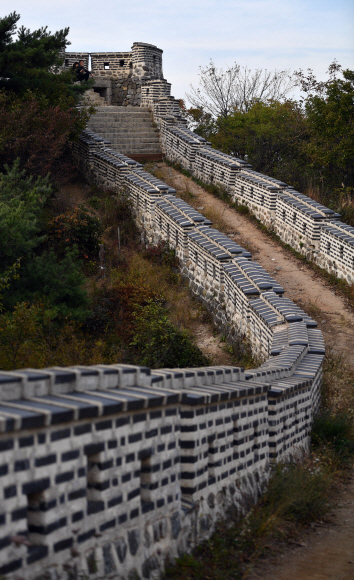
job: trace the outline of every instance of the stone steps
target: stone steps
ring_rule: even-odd
[[[84,105],[88,106],[92,105],[98,108],[104,108],[106,107],[105,102],[105,98],[100,96],[100,94],[96,92],[92,89],[88,89],[83,96],[82,101]]]
[[[114,122],[110,123],[110,122],[101,123],[103,122],[94,123],[94,126],[98,129],[105,130],[117,130],[128,131],[133,129],[136,130],[140,130],[151,131],[151,123],[143,121],[144,122],[134,122],[130,123],[124,122],[125,123]],[[153,128],[153,132],[158,133],[158,131]],[[89,125],[93,126],[93,124]]]
[[[93,131],[110,142],[112,148],[126,155],[158,155],[162,154],[159,136],[159,132],[153,124],[151,114],[147,108],[129,107],[117,107],[108,105],[103,107],[97,107],[97,113],[90,118],[87,128]]]

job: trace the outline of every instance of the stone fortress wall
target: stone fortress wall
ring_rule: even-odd
[[[249,252],[213,228],[210,220],[178,198],[172,188],[145,171],[139,163],[113,150],[103,138],[86,129],[71,150],[85,174],[98,185],[115,190],[125,188],[133,201],[136,218],[147,243],[155,244],[162,238],[174,248],[193,292],[211,308],[216,322],[232,336],[242,334],[249,338],[254,352],[265,361],[255,370],[216,366],[194,369],[153,370],[125,365],[109,365],[0,372],[0,576],[13,580],[96,578],[157,578],[167,562],[210,536],[218,518],[224,516],[230,503],[242,508],[246,494],[256,500],[271,465],[307,448],[313,415],[319,404],[324,346],[322,335],[315,322],[285,296],[283,288],[252,259]],[[179,115],[178,103],[169,94],[169,85],[162,79],[150,79],[143,86],[143,104],[150,107],[160,128],[165,154],[189,168],[204,181],[221,183],[238,200],[235,183],[252,179],[253,195],[270,220],[274,217],[274,193],[297,200],[296,195],[285,193],[285,187],[265,176],[259,177],[244,161],[231,158],[211,149],[202,139],[188,130]]]

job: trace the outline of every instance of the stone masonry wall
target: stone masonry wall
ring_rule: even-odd
[[[124,365],[21,370],[0,375],[0,575],[8,580],[73,580],[78,578],[126,580],[158,578],[168,562],[210,536],[218,519],[225,516],[231,503],[241,509],[259,497],[271,464],[307,450],[312,419],[319,405],[324,349],[323,337],[315,322],[284,295],[284,289],[253,260],[249,252],[213,228],[211,222],[175,195],[175,190],[147,172],[138,163],[111,149],[108,141],[86,129],[71,151],[88,180],[115,191],[125,188],[132,200],[136,219],[146,243],[153,244],[164,238],[175,251],[192,290],[212,311],[216,321],[231,336],[247,335],[255,354],[264,361],[258,368],[247,371],[233,367],[208,367],[197,369],[149,369]],[[326,211],[274,179],[254,173],[247,163],[213,150],[204,140],[187,130],[177,106],[163,82],[144,92],[144,106],[150,105],[159,126],[166,154],[206,181],[219,183],[270,223],[276,224],[279,198],[296,216],[283,229],[321,249],[324,244],[334,263],[347,260],[348,230],[333,217],[322,221]],[[155,64],[149,45],[137,43],[144,56],[148,74]],[[318,239],[318,219],[327,236]],[[335,241],[341,231],[343,248]]]
[[[197,369],[164,369],[151,372],[145,368],[120,365],[23,370],[10,373],[0,372],[0,575],[7,579],[42,580],[66,580],[80,578],[125,580],[158,578],[168,562],[210,536],[219,518],[225,517],[231,504],[241,509],[258,499],[272,463],[303,453],[308,447],[312,418],[319,404],[324,349],[323,338],[314,321],[283,295],[284,291],[257,263],[250,261],[251,254],[212,227],[210,221],[176,196],[174,189],[143,170],[142,165],[111,149],[105,140],[86,129],[71,151],[89,180],[114,191],[125,187],[133,201],[136,219],[148,244],[165,238],[176,251],[192,289],[214,312],[215,317],[232,332],[247,334],[255,350],[266,362],[250,371],[232,367],[208,367]]]
[[[209,184],[214,183],[228,191],[232,200],[246,206],[266,226],[277,233],[282,240],[329,272],[343,279],[351,285],[354,281],[354,228],[339,221],[340,216],[333,211],[325,207],[286,184],[268,176],[255,172],[249,164],[244,161],[212,149],[209,143],[186,128],[186,123],[180,116],[176,101],[174,106],[172,97],[166,97],[162,91],[161,96],[152,98],[147,95],[142,100],[145,106],[149,106],[153,112],[155,120],[160,130],[163,151],[168,159],[181,165],[199,179]]]

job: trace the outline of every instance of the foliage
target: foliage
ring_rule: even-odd
[[[91,313],[85,322],[85,326],[86,332],[98,336],[102,335],[111,336],[110,340],[114,340],[120,343],[126,344],[130,341],[134,331],[134,313],[137,308],[145,306],[151,298],[159,299],[150,289],[138,282],[132,282],[123,280],[116,284],[106,285],[96,291],[91,308]]]
[[[29,257],[34,249],[43,241],[44,237],[40,235],[41,227],[41,213],[45,203],[52,193],[52,189],[47,178],[35,180],[31,177],[27,177],[24,171],[19,170],[19,161],[16,161],[11,170],[7,165],[5,174],[0,174],[0,226],[2,233],[0,241],[0,256],[2,268],[9,268],[16,260]]]
[[[85,125],[93,109],[76,108],[80,96],[91,86],[92,82],[77,83],[71,71],[60,70],[63,59],[60,55],[67,45],[68,27],[53,34],[44,27],[32,32],[22,26],[17,30],[17,23],[20,16],[14,12],[0,19],[0,171],[6,163],[11,164],[16,158],[20,158],[21,166],[35,174],[44,175],[50,170],[55,161],[62,154],[67,138],[76,138]],[[17,37],[13,38],[17,31]]]
[[[11,169],[7,166],[5,174],[0,174],[0,225],[2,232],[0,243],[0,253],[2,277],[6,277],[9,270],[16,263],[20,263],[19,280],[14,279],[11,284],[11,288],[4,292],[3,302],[6,309],[13,308],[17,302],[26,301],[30,302],[43,296],[59,315],[82,319],[86,316],[88,299],[83,287],[84,278],[80,272],[80,264],[78,260],[78,250],[74,247],[67,248],[61,259],[57,258],[53,250],[41,251],[46,237],[46,226],[43,211],[45,205],[52,193],[48,178],[38,178],[34,180],[19,169],[18,160]]]
[[[44,176],[50,171],[55,161],[63,152],[68,136],[75,138],[84,127],[88,118],[88,112],[84,109],[79,109],[72,107],[64,107],[59,104],[50,105],[42,99],[29,92],[22,97],[14,97],[0,90],[0,170],[6,164],[11,164],[18,158],[22,167],[34,174]]]
[[[89,340],[82,334],[79,326],[73,322],[65,319],[58,324],[56,313],[47,309],[43,303],[35,303],[31,305],[24,303],[16,304],[13,313],[8,312],[0,315],[0,369],[5,370],[12,370],[18,368],[41,368],[56,365],[66,366],[78,364],[97,364],[103,360],[103,343],[98,340]]]
[[[100,209],[102,225],[106,233],[116,241],[117,239],[117,229],[119,226],[120,234],[120,240],[123,245],[127,244],[130,240],[135,241],[140,238],[140,234],[135,222],[133,215],[133,205],[128,192],[125,188],[117,192],[108,191],[100,193],[100,197],[95,196],[93,202],[96,207]]]
[[[314,462],[304,460],[303,464],[293,463],[282,465],[277,465],[268,485],[265,496],[262,501],[264,505],[274,513],[277,513],[288,520],[293,520],[303,524],[307,523],[313,520],[320,519],[328,509],[326,498],[331,479],[324,465],[316,465],[320,462],[315,458]]]
[[[347,411],[343,410],[335,411],[328,409],[324,409],[315,417],[312,432],[312,442],[315,448],[319,448],[326,445],[333,449],[339,461],[344,463],[348,462],[352,463],[354,458],[354,420]]]
[[[87,333],[93,336],[100,337],[106,341],[106,353],[116,350],[120,352],[122,357],[121,362],[144,365],[154,368],[167,367],[200,366],[211,363],[193,343],[187,331],[178,329],[170,320],[164,297],[150,289],[140,281],[136,282],[121,281],[117,284],[103,288],[96,294],[92,308],[92,313],[86,321],[84,327]]]
[[[143,252],[143,256],[151,261],[156,264],[165,265],[171,268],[178,268],[179,263],[174,250],[170,248],[167,242],[163,240],[160,240],[157,245],[147,247]]]
[[[3,303],[3,291],[9,289],[12,280],[18,279],[19,276],[17,272],[20,266],[19,260],[18,260],[0,275],[0,312],[4,310]]]
[[[237,157],[248,159],[255,170],[285,181],[296,186],[301,186],[297,182],[299,174],[303,174],[301,185],[305,184],[304,179],[306,175],[306,156],[302,149],[308,138],[308,131],[303,110],[295,101],[287,101],[283,103],[274,101],[267,103],[254,103],[245,114],[235,110],[223,124],[223,131],[219,131],[217,135],[211,138],[213,146]]]
[[[57,255],[65,255],[66,250],[75,244],[78,248],[80,257],[87,259],[97,255],[99,243],[99,239],[102,232],[102,227],[98,218],[89,214],[89,210],[85,206],[81,205],[72,210],[68,210],[64,213],[53,218],[48,225],[48,243],[54,247]]]
[[[89,85],[76,83],[76,79],[70,71],[61,71],[60,67],[63,62],[63,52],[69,43],[67,39],[69,28],[62,29],[52,34],[46,27],[31,31],[23,26],[16,28],[21,16],[14,12],[0,19],[0,89],[19,95],[23,95],[29,90],[39,96],[45,96],[49,105],[57,105],[63,100],[80,95]],[[13,38],[17,32],[17,38]]]
[[[315,94],[310,93],[306,99],[305,106],[310,133],[310,139],[307,144],[306,151],[311,163],[318,173],[318,180],[324,181],[330,185],[354,188],[354,71],[342,70],[343,79],[330,77],[325,87],[324,94],[319,88]]]
[[[133,360],[140,361],[135,364],[142,364],[154,368],[169,367],[167,368],[205,366],[211,363],[208,358],[203,355],[198,347],[193,344],[186,331],[181,331],[174,327],[169,320],[166,310],[160,304],[151,300],[143,307],[138,307],[134,315],[136,326],[133,339],[130,344],[133,349]]]
[[[246,516],[242,516],[236,503],[229,506],[228,521],[220,521],[215,532],[210,539],[194,549],[192,555],[185,555],[178,559],[175,565],[166,571],[163,579],[186,580],[232,580],[245,578],[256,561],[267,549],[273,538],[278,545],[281,537],[295,535],[294,526],[307,524],[322,517],[328,509],[328,492],[332,477],[323,464],[319,464],[316,457],[311,457],[303,463],[293,462],[278,465],[275,467],[261,499],[257,505],[250,507]],[[241,500],[244,507],[253,503],[252,499],[244,495]]]
[[[343,215],[343,220],[354,226],[353,196],[354,191],[354,71],[342,69],[335,61],[329,67],[327,80],[319,82],[310,69],[305,75],[301,70],[294,73],[291,84],[299,85],[303,96],[297,101],[287,99],[287,90],[280,96],[273,93],[264,98],[264,93],[248,98],[247,91],[257,84],[250,82],[243,92],[244,103],[240,106],[238,70],[236,65],[225,72],[217,70],[213,64],[201,70],[201,84],[199,89],[194,91],[191,101],[193,106],[189,109],[181,102],[181,113],[194,131],[212,143],[213,147],[246,160],[259,172],[275,177],[304,192]]]
[[[45,251],[31,260],[27,260],[21,268],[19,279],[14,281],[11,286],[11,292],[4,297],[4,305],[7,309],[11,309],[19,302],[30,302],[44,298],[50,307],[59,316],[63,318],[67,317],[83,321],[88,314],[88,306],[89,302],[87,292],[84,287],[85,278],[81,272],[77,249],[74,245],[73,249],[68,249],[65,255],[61,260],[57,258],[53,250]]]
[[[192,130],[197,134],[208,140],[210,140],[212,136],[216,134],[218,130],[218,127],[215,122],[211,114],[212,113],[205,112],[204,109],[193,107],[187,108],[184,100],[180,100],[181,115],[187,120],[188,128]]]
[[[199,80],[199,87],[195,89],[192,85],[191,92],[186,95],[193,107],[201,110],[205,114],[210,114],[219,126],[222,126],[222,121],[235,111],[246,112],[256,102],[265,102],[269,100],[283,100],[294,88],[295,82],[289,75],[289,71],[270,71],[259,69],[252,71],[247,67],[242,67],[235,63],[225,71],[217,68],[211,59],[209,65],[205,67],[200,67]]]

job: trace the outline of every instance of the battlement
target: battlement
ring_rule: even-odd
[[[163,79],[162,64],[162,50],[153,45],[140,42],[134,42],[130,52],[97,52],[89,53],[65,52],[64,59],[64,68],[70,68],[75,61],[84,60],[85,67],[88,68],[89,64],[89,57],[91,60],[91,70],[95,75],[112,77],[123,76],[129,74],[140,79],[145,79],[149,80],[156,79]]]

